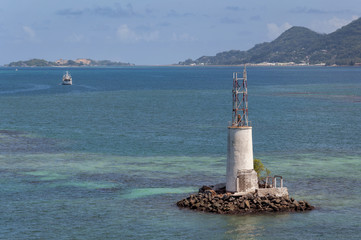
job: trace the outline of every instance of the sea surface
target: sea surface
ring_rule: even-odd
[[[361,239],[361,67],[248,67],[249,118],[252,122],[254,153],[274,175],[282,175],[292,197],[306,200],[317,207],[311,212],[241,216],[230,216],[196,212],[179,208],[175,205],[177,201],[197,191],[200,186],[225,182],[227,125],[231,121],[232,107],[232,72],[243,72],[242,67],[124,67],[120,68],[18,68],[0,68],[0,239],[267,239]],[[73,77],[73,86],[60,86],[62,75],[68,69]]]

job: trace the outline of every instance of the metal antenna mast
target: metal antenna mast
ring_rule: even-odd
[[[235,72],[233,74],[233,108],[232,123],[232,127],[242,127],[249,126],[248,115],[248,103],[247,82],[247,75],[246,66],[244,66],[243,77],[239,77],[237,76],[242,74]]]

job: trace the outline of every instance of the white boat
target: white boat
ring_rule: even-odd
[[[63,76],[62,83],[62,85],[72,85],[72,78],[69,72],[67,70],[66,72]]]

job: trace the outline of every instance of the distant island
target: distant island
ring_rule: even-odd
[[[278,38],[271,42],[267,42],[256,45],[247,51],[233,50],[219,53],[214,56],[203,56],[195,60],[189,59],[178,63],[178,65],[237,65],[241,64],[266,65],[357,65],[361,65],[361,17],[347,25],[329,34],[320,34],[304,27],[293,27],[281,34]]]
[[[72,67],[93,66],[133,66],[134,64],[119,62],[115,62],[108,60],[102,60],[98,61],[90,59],[80,58],[79,58],[75,60],[69,60],[61,59],[54,61],[56,62],[48,61],[47,61],[43,59],[33,59],[25,61],[21,61],[13,62],[10,63],[5,65],[5,67]]]

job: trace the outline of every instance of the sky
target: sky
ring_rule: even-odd
[[[196,59],[204,55],[211,56],[223,51],[236,50],[248,50],[258,43],[269,42],[278,37],[284,31],[293,26],[303,26],[319,33],[330,33],[356,19],[361,16],[361,0],[213,0],[53,0],[0,0],[0,66],[15,61],[37,58],[53,61],[61,58],[65,59],[90,58],[96,60],[107,60],[127,62],[139,65],[153,65],[174,64],[189,58]]]

